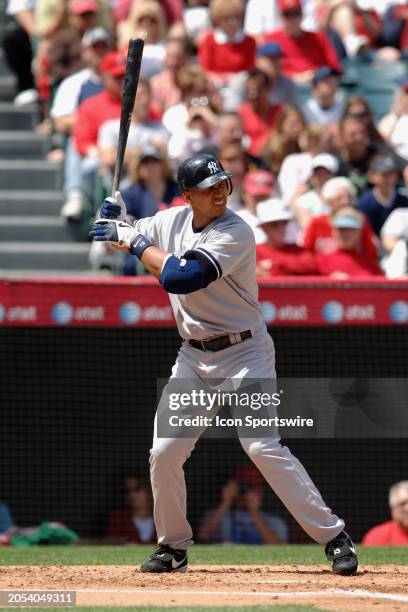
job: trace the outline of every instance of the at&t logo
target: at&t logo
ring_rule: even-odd
[[[121,305],[119,312],[120,320],[127,325],[131,325],[136,323],[140,321],[142,315],[142,311],[141,307],[137,303],[129,301]]]
[[[404,323],[408,322],[408,303],[404,301],[395,301],[390,307],[389,311],[390,317],[394,322],[399,323]]]
[[[344,308],[342,304],[338,302],[333,300],[333,301],[328,302],[323,306],[322,311],[322,316],[325,321],[329,323],[337,323],[343,320],[344,312]]]
[[[74,312],[73,308],[69,303],[65,302],[58,302],[52,307],[51,314],[52,320],[57,324],[63,325],[70,323],[73,317]]]

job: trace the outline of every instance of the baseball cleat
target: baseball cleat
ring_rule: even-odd
[[[326,556],[329,561],[333,561],[332,570],[335,574],[346,576],[352,575],[356,573],[358,565],[358,561],[355,547],[349,535],[344,531],[326,544],[325,551]]]
[[[188,567],[187,564],[187,550],[176,550],[167,545],[160,545],[153,553],[146,562],[142,564],[141,569],[142,572],[158,573],[171,572],[187,572]]]

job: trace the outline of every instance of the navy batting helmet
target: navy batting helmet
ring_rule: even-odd
[[[232,192],[231,173],[225,172],[219,160],[212,155],[206,154],[199,154],[185,160],[178,168],[177,177],[177,181],[182,192],[189,190],[199,190],[206,189],[222,181],[227,181],[229,194]]]

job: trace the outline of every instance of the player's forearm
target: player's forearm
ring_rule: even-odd
[[[165,260],[169,254],[163,251],[155,246],[150,246],[143,252],[141,257],[141,261],[146,269],[154,276],[159,280],[161,273],[163,266]]]

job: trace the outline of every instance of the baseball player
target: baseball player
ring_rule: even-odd
[[[230,176],[212,155],[200,154],[187,159],[178,169],[177,178],[186,206],[159,212],[153,217],[141,219],[132,224],[126,222],[126,208],[118,192],[115,199],[109,198],[101,205],[101,219],[95,222],[90,234],[95,240],[110,241],[121,246],[140,259],[147,270],[157,278],[169,294],[178,329],[183,341],[170,377],[181,379],[240,378],[275,379],[275,359],[273,342],[266,328],[259,303],[255,269],[256,261],[254,236],[251,228],[237,215],[227,208],[227,199],[232,190]],[[357,569],[357,558],[354,545],[344,528],[344,521],[335,515],[325,503],[303,466],[277,436],[258,438],[240,438],[241,445],[272,488],[308,535],[317,542],[326,545],[325,552],[335,574],[353,575]],[[142,572],[187,572],[187,548],[192,542],[192,531],[186,517],[186,491],[183,466],[195,446],[196,438],[158,438],[156,422],[153,444],[150,454],[151,478],[154,501],[154,517],[158,538],[158,547],[141,567]]]

